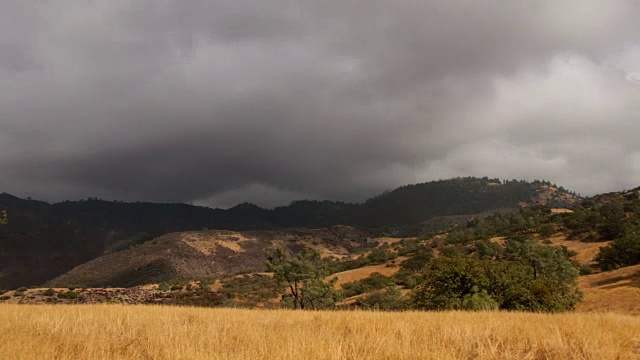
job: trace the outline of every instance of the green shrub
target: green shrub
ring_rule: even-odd
[[[376,272],[372,274],[368,277],[357,281],[345,283],[341,285],[343,290],[342,295],[347,298],[368,292],[374,290],[383,289],[389,286],[395,286],[395,283],[388,277]]]
[[[420,249],[415,252],[415,255],[401,262],[400,265],[402,269],[407,269],[416,272],[421,271],[426,265],[433,257],[433,249],[429,247],[425,247]]]
[[[29,289],[26,287],[21,287],[17,289],[16,288],[16,292],[25,292]]]
[[[403,310],[409,308],[410,304],[409,300],[402,296],[401,289],[394,285],[388,287],[382,291],[378,291],[363,297],[357,300],[357,305],[366,309],[381,310]]]
[[[45,296],[52,296],[56,294],[56,292],[51,288],[50,288],[43,292],[44,297]]]
[[[79,294],[73,291],[69,291],[67,292],[62,292],[58,293],[57,297],[63,299],[74,299],[78,298]]]
[[[0,296],[0,300],[4,301],[10,299],[10,296],[4,295],[2,296]]]
[[[581,276],[582,275],[589,275],[593,273],[593,268],[588,264],[584,264],[582,266],[581,264],[579,271]]]
[[[477,288],[472,289],[472,293],[465,295],[462,300],[462,309],[470,311],[485,311],[498,310],[499,306],[498,302],[489,295],[486,290],[478,292]]]
[[[471,250],[467,246],[457,245],[455,246],[449,246],[443,249],[441,253],[442,256],[450,258],[464,257],[469,254]]]
[[[158,286],[158,290],[163,291],[169,291],[171,290],[171,286],[166,282],[160,282]]]
[[[224,281],[221,288],[218,293],[227,299],[237,299],[249,305],[254,305],[266,302],[278,296],[280,290],[275,280],[271,277],[266,275],[257,274],[253,276],[246,275],[241,277],[232,278]]]
[[[417,274],[413,270],[405,269],[400,269],[392,278],[393,282],[398,285],[403,286],[407,288],[412,289],[416,286],[417,282]]]

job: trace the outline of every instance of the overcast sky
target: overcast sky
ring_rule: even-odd
[[[384,0],[73,0],[0,0],[0,191],[52,201],[92,196],[118,200],[181,201],[225,207],[245,200],[269,207],[302,198],[356,201],[401,185],[457,176],[483,176],[525,179],[547,179],[583,194],[640,187],[640,0],[483,0]]]

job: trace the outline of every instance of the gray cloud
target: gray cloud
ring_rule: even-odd
[[[52,200],[97,196],[112,199],[195,202],[225,207],[244,200],[271,206],[299,198],[324,198],[356,201],[398,185],[464,175],[549,179],[585,194],[640,186],[640,148],[636,134],[640,132],[640,22],[640,3],[631,0],[487,1],[295,1],[125,1],[93,2],[0,0],[0,187],[8,192]]]

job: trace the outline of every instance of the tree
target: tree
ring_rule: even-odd
[[[0,226],[8,224],[7,223],[7,214],[6,210],[4,210],[0,212]]]
[[[624,235],[625,231],[625,225],[624,221],[625,217],[624,206],[618,201],[609,201],[601,206],[599,209],[599,213],[602,221],[597,228],[599,234],[605,239],[609,240],[618,238]]]
[[[303,250],[293,258],[287,249],[278,246],[272,251],[266,254],[266,264],[268,271],[274,272],[274,278],[280,286],[287,289],[282,295],[283,305],[297,309],[311,309],[315,310],[333,307],[338,300],[338,293],[333,289],[337,278],[325,282],[324,279],[329,273],[326,262],[322,260],[319,253],[306,245]]]
[[[613,270],[618,268],[640,264],[640,226],[636,226],[635,228],[629,230],[627,234],[620,238],[616,239],[610,244],[600,249],[600,252],[596,258],[599,267],[604,271]]]
[[[440,257],[430,262],[423,272],[424,276],[420,279],[413,294],[413,303],[416,308],[431,310],[484,310],[497,308],[507,310],[556,312],[573,309],[576,303],[581,300],[581,293],[577,286],[578,272],[568,258],[568,254],[562,249],[554,250],[549,246],[528,244],[524,243],[515,251],[511,248],[510,259],[492,260],[483,260],[473,256],[449,258]]]
[[[510,239],[505,242],[505,259],[518,262],[530,266],[534,280],[541,276],[546,277],[560,283],[570,281],[577,278],[578,271],[569,258],[572,255],[566,247],[561,247],[545,245],[530,239],[516,240]]]
[[[551,237],[552,235],[556,233],[556,228],[555,224],[549,223],[548,223],[541,225],[538,229],[538,231],[541,237],[546,239],[547,238]]]

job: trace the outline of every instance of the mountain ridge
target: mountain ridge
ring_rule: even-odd
[[[427,220],[442,216],[476,214],[502,208],[516,208],[524,204],[538,202],[544,192],[544,203],[565,205],[580,200],[577,195],[544,181],[508,180],[466,177],[404,186],[379,195],[357,204],[329,201],[300,200],[285,206],[268,209],[246,204],[225,210],[178,203],[162,204],[143,202],[112,202],[91,198],[81,201],[67,201],[51,204],[41,201],[20,198],[7,194],[0,196],[0,209],[9,212],[9,223],[0,229],[0,288],[40,284],[81,264],[103,255],[128,248],[168,233],[208,229],[241,231],[252,230],[271,230],[293,228],[325,228],[338,225],[348,225],[372,231],[379,235],[409,235],[424,231],[422,224]]]

